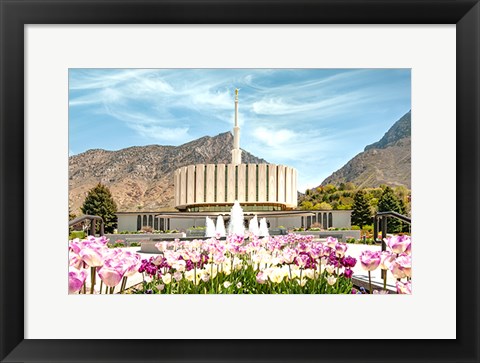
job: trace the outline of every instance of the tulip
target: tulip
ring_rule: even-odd
[[[401,254],[396,260],[399,266],[399,269],[401,269],[405,275],[407,277],[411,277],[411,267],[412,263],[411,259],[411,255],[403,254]]]
[[[307,279],[303,278],[300,280],[301,279],[297,280],[296,280],[301,287],[304,287],[307,281]]]
[[[381,261],[380,252],[375,252],[368,250],[363,250],[360,256],[360,261],[363,269],[367,271],[372,271],[376,269],[380,264]]]
[[[69,265],[79,270],[80,270],[83,268],[87,267],[85,263],[79,255],[73,251],[69,251]]]
[[[227,281],[225,281],[223,285],[227,290],[232,284],[231,282]]]
[[[411,269],[406,269],[402,267],[402,266],[398,261],[398,259],[397,259],[390,264],[389,268],[391,272],[395,278],[399,279],[407,277],[407,273],[406,275],[407,270],[411,273]]]
[[[86,280],[87,274],[86,270],[79,270],[73,267],[70,267],[69,276],[69,294],[76,293],[74,292],[80,291],[85,281]]]
[[[269,279],[273,282],[276,283],[280,283],[283,279],[285,275],[283,271],[282,270],[278,268],[275,268],[271,270],[271,271],[268,275]]]
[[[336,238],[331,237],[327,237],[326,241],[326,245],[332,249],[335,249],[335,247],[337,244],[338,243],[338,239]]]
[[[328,264],[330,265],[326,265],[325,269],[328,273],[329,274],[333,274],[335,270],[335,266]]]
[[[389,248],[395,253],[400,254],[405,252],[405,251],[410,249],[411,242],[411,238],[409,236],[403,235],[395,235],[397,236],[392,236],[387,238],[383,238]]]
[[[183,276],[181,272],[179,271],[178,271],[173,274],[173,278],[178,282],[182,280]]]
[[[411,281],[408,281],[404,283],[400,281],[397,281],[396,283],[397,293],[400,294],[410,294],[412,293],[411,286]]]
[[[381,254],[381,259],[380,268],[383,270],[388,270],[390,265],[395,259],[396,258],[395,254],[392,253],[388,251],[382,251]]]
[[[259,272],[256,276],[256,279],[257,283],[261,284],[265,284],[267,281],[267,277],[263,272]]]
[[[372,293],[371,275],[371,271],[375,270],[380,264],[381,260],[381,256],[380,252],[375,252],[368,250],[363,250],[360,256],[360,261],[363,269],[367,271],[368,271],[369,283],[369,292]]]
[[[125,271],[122,266],[112,266],[109,264],[105,264],[105,265],[99,268],[98,273],[104,284],[112,288],[119,284],[125,272]]]
[[[337,279],[337,278],[332,275],[329,275],[327,278],[327,283],[331,286],[332,286],[336,283]]]
[[[164,283],[166,285],[170,284],[172,277],[173,276],[169,273],[167,273],[162,276],[162,280]]]
[[[335,246],[335,252],[337,257],[342,257],[344,256],[346,251],[348,247],[346,243],[337,243]]]
[[[357,260],[354,258],[350,256],[348,256],[344,258],[342,262],[343,266],[347,268],[350,267],[354,267],[356,264]]]
[[[104,251],[98,248],[84,248],[79,252],[79,256],[82,258],[85,263],[91,267],[98,267],[103,265],[103,256],[102,252],[104,252]]]
[[[344,272],[344,276],[347,278],[352,278],[353,274],[353,270],[352,270],[348,268],[346,268]]]

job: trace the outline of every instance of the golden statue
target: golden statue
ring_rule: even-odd
[[[239,89],[237,89],[239,88],[235,89],[235,95],[238,96],[238,93]]]

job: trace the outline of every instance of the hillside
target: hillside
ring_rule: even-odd
[[[377,187],[383,184],[391,186],[404,186],[411,189],[411,112],[409,111],[392,126],[379,141],[365,147],[364,151],[358,154],[341,168],[325,179],[320,185],[324,186],[328,184],[339,185],[342,183],[351,182],[360,187]]]
[[[116,151],[110,151],[99,149],[94,149],[69,157],[69,206],[72,213],[81,214],[80,209],[87,192],[99,182],[103,183],[109,187],[117,204],[119,211],[150,211],[173,210],[173,171],[179,167],[192,164],[205,163],[230,163],[233,137],[229,131],[213,137],[207,136],[179,146],[167,146],[155,145],[127,148]],[[242,163],[266,163],[266,161],[249,153],[244,150],[242,154]]]

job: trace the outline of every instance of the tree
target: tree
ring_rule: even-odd
[[[311,210],[313,207],[313,205],[311,201],[303,201],[301,204],[300,208],[303,210]]]
[[[100,183],[89,191],[81,208],[82,212],[87,215],[96,215],[102,217],[104,224],[105,233],[112,233],[116,227],[117,223],[117,215],[116,217],[117,207],[109,188]]]
[[[352,207],[353,211],[352,212],[351,219],[352,225],[358,225],[362,229],[364,225],[368,225],[372,223],[372,218],[370,206],[366,198],[363,190],[358,190],[355,195]]]
[[[330,204],[325,202],[321,202],[316,204],[314,209],[317,210],[332,210],[333,208]]]
[[[400,204],[398,199],[391,188],[387,186],[383,191],[382,195],[378,203],[378,212],[384,212],[393,211],[399,213],[403,212],[401,210]],[[402,222],[395,218],[389,216],[387,224],[387,232],[391,232],[396,233],[401,232],[402,228]]]
[[[404,202],[402,198],[399,198],[400,214],[405,215],[403,216],[408,216],[406,204]],[[401,231],[404,232],[409,232],[409,224],[407,223],[401,222],[402,226]]]

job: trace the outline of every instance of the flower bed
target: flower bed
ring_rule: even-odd
[[[161,242],[156,244],[161,254],[143,261],[139,271],[144,274],[145,280],[139,293],[179,293],[212,294],[232,293],[245,294],[297,294],[351,293],[352,284],[351,279],[353,273],[352,268],[356,263],[356,259],[345,255],[348,246],[332,238],[325,244],[312,241],[313,237],[290,234],[286,236],[271,236],[263,238],[253,237],[251,241],[246,241],[240,236],[228,236],[226,240],[214,238],[204,240]]]
[[[116,286],[120,293],[124,292],[127,278],[141,272],[143,279],[141,287],[136,289],[135,293],[154,294],[166,293],[174,294],[352,294],[352,276],[357,260],[346,254],[348,247],[346,243],[340,243],[334,238],[329,237],[325,243],[313,241],[313,236],[304,236],[296,234],[289,234],[285,236],[254,237],[246,241],[243,236],[230,235],[224,240],[218,238],[187,240],[162,241],[156,244],[159,254],[143,261],[139,254],[119,249],[108,249],[106,237],[95,238],[91,236],[84,240],[76,239],[69,242],[70,263],[69,280],[69,293],[86,293],[86,279],[90,271],[90,293],[95,293],[96,275],[100,278],[100,294],[104,284],[106,293],[113,293]],[[397,280],[397,289],[399,293],[411,293],[411,275],[410,238],[406,236],[395,236],[387,240],[389,251],[382,252],[363,251],[360,257],[361,266],[369,273],[379,267],[390,271]]]

